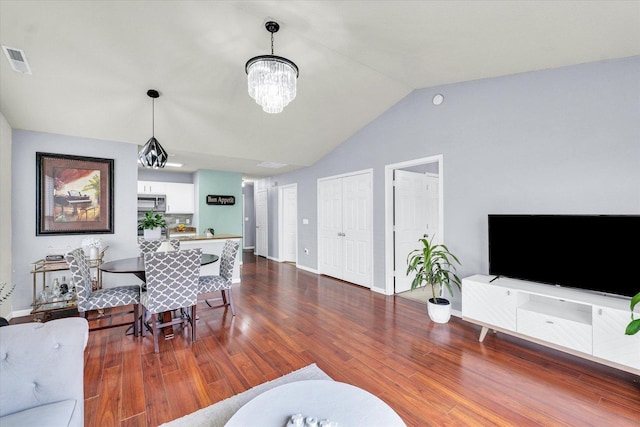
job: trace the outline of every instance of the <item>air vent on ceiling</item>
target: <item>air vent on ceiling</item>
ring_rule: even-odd
[[[267,168],[275,168],[273,169],[281,168],[287,166],[287,164],[281,164],[283,163],[264,161],[266,162],[262,162],[256,166]]]
[[[25,74],[32,74],[26,58],[26,56],[23,50],[2,45],[2,48],[13,70],[20,73]]]

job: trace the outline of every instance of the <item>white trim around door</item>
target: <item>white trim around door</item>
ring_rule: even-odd
[[[279,228],[279,260],[282,262],[293,262],[297,264],[297,243],[298,239],[297,234],[297,184],[291,184],[282,186],[278,188],[279,204],[278,214]]]
[[[431,163],[437,163],[439,176],[438,191],[439,202],[438,211],[438,219],[439,241],[444,243],[444,226],[443,215],[444,211],[443,204],[444,195],[443,190],[443,155],[436,155],[428,157],[387,165],[385,167],[385,289],[385,295],[391,295],[395,293],[395,274],[394,267],[395,261],[394,213],[394,171],[398,169],[403,169],[410,168]]]

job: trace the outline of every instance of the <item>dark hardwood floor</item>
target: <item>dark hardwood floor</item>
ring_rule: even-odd
[[[189,344],[189,332],[178,329],[174,339],[161,342],[159,355],[154,354],[152,340],[126,336],[124,327],[91,332],[86,353],[85,378],[85,426],[155,426],[182,416],[312,363],[316,364],[335,380],[356,385],[378,396],[396,410],[409,426],[448,425],[640,426],[640,377],[501,334],[489,335],[483,344],[478,342],[479,327],[454,317],[447,325],[430,323],[422,304],[402,298],[377,294],[363,288],[245,253],[241,284],[234,289],[237,316],[233,317],[229,310],[207,310],[200,305],[196,344]]]

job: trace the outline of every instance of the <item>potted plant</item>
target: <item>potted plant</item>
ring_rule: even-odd
[[[435,244],[431,241],[424,238],[419,240],[423,247],[414,250],[409,253],[407,259],[408,266],[406,274],[414,273],[415,275],[411,284],[411,290],[427,285],[431,287],[431,297],[427,302],[428,314],[432,321],[439,323],[447,323],[450,318],[451,308],[450,301],[442,297],[445,287],[453,297],[452,283],[461,289],[461,280],[456,274],[456,268],[453,262],[460,264],[458,258],[450,252],[446,245]]]
[[[634,335],[640,331],[640,318],[635,319],[634,314],[634,309],[636,305],[640,303],[640,293],[637,293],[632,299],[630,303],[631,315],[631,322],[627,325],[625,333],[627,335]]]
[[[4,283],[0,283],[0,305],[1,307],[4,302],[4,301],[8,300],[14,290],[16,285],[12,285],[7,291],[6,289],[8,285],[7,284],[7,283],[2,282]],[[0,327],[9,325],[9,323],[4,317],[0,317]]]
[[[144,217],[140,219],[138,225],[138,229],[142,229],[144,234],[144,238],[148,240],[155,239],[160,239],[161,235],[161,228],[166,228],[167,226],[166,221],[162,215],[151,210],[151,211],[146,212]]]

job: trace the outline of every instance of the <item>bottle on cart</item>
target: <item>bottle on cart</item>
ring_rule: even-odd
[[[62,280],[60,286],[60,291],[61,295],[65,295],[68,293],[69,289],[68,282],[67,284],[66,276],[62,276]]]
[[[57,301],[59,299],[61,292],[60,284],[58,278],[55,278],[53,281],[53,289],[52,291],[53,301]]]
[[[51,301],[52,295],[51,291],[51,287],[47,284],[44,289],[42,293],[40,298],[42,303],[46,303]]]
[[[69,287],[70,299],[74,299],[76,296],[76,287],[74,283],[73,278],[71,278],[69,282]]]

